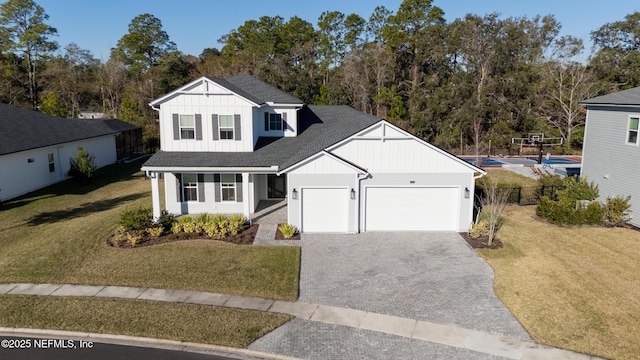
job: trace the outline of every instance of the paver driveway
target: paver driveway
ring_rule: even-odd
[[[488,265],[456,232],[369,232],[355,235],[303,235],[300,283],[300,300],[310,302],[355,309],[445,324],[454,324],[461,327],[530,340],[527,333],[493,292],[494,272]]]

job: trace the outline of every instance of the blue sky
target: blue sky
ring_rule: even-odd
[[[48,23],[59,31],[55,40],[63,47],[72,42],[77,43],[81,48],[90,50],[96,58],[107,60],[111,49],[128,30],[128,25],[135,16],[145,13],[149,13],[160,19],[171,40],[175,42],[179,50],[187,54],[198,55],[207,47],[221,47],[217,40],[223,35],[243,24],[246,20],[257,19],[262,16],[282,16],[285,20],[295,15],[315,24],[322,11],[339,11],[346,14],[357,13],[367,20],[377,5],[382,5],[395,13],[402,0],[325,0],[321,1],[281,0],[260,1],[254,0],[103,0],[36,0],[50,17]],[[640,10],[640,3],[632,0],[610,0],[606,1],[584,0],[434,0],[432,4],[444,10],[448,22],[470,13],[481,15],[494,12],[501,13],[503,17],[517,17],[553,14],[562,25],[562,34],[569,34],[582,38],[589,45],[590,32],[604,24],[624,19],[625,15]]]

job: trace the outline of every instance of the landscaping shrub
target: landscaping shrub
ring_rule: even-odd
[[[87,150],[79,146],[74,156],[70,161],[70,169],[68,173],[69,176],[74,178],[83,185],[89,183],[92,179],[94,175],[96,168],[95,159],[95,155],[89,154]]]
[[[605,222],[610,225],[620,225],[629,221],[630,219],[630,213],[629,215],[631,205],[630,200],[630,196],[625,197],[619,196],[614,197],[608,197],[605,202],[604,207],[604,214]]]
[[[223,237],[229,234],[228,219],[225,215],[221,214],[216,214],[213,218],[212,222],[215,224],[216,230],[215,236]]]
[[[289,224],[281,224],[279,227],[280,232],[282,233],[284,237],[288,239],[294,236],[296,232],[296,228],[293,226]]]
[[[541,189],[545,190],[544,183],[549,190],[549,186],[553,186],[553,191],[546,192],[540,197],[536,210],[536,215],[546,219],[552,223],[560,225],[564,224],[571,225],[594,224],[601,224],[603,221],[603,209],[600,203],[594,200],[598,197],[599,193],[597,186],[587,182],[586,178],[577,179],[573,177],[560,178],[554,175],[541,175],[540,179]],[[584,204],[583,201],[591,202],[587,205]],[[559,178],[561,182],[557,182]]]
[[[153,218],[152,209],[147,207],[140,207],[138,208],[128,209],[122,212],[120,218],[119,224],[123,227],[125,231],[140,230],[144,230],[152,226],[152,220]]]
[[[157,223],[163,227],[164,231],[171,231],[173,226],[177,221],[177,220],[176,216],[165,211],[161,215]]]
[[[473,223],[471,228],[468,232],[471,237],[475,238],[479,238],[479,237],[488,235],[489,232],[488,223],[486,219],[484,219],[477,222],[478,223]]]
[[[246,219],[243,215],[239,214],[234,214],[229,217],[228,222],[228,230],[230,235],[235,235],[239,233],[244,227],[245,222],[246,224]]]
[[[163,234],[164,228],[161,226],[155,226],[157,227],[152,227],[148,228],[145,230],[150,236],[154,237],[158,237]]]
[[[179,218],[172,226],[171,230],[173,233],[188,232],[186,233],[191,232],[195,229],[195,225],[192,218],[188,215],[184,215]]]
[[[213,220],[213,216],[211,214],[207,213],[203,213],[198,215],[194,218],[195,228],[195,232],[197,233],[201,233],[205,232],[205,228],[207,223],[211,222]]]
[[[135,231],[130,231],[126,233],[126,235],[127,239],[131,245],[131,247],[135,247],[136,244],[141,240],[143,236],[137,233],[139,232]]]

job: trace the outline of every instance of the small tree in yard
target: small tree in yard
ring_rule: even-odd
[[[510,196],[512,190],[512,186],[500,186],[495,182],[485,181],[483,185],[484,191],[479,197],[482,217],[487,223],[488,231],[488,241],[487,245],[491,246],[495,237],[495,235],[499,228],[502,220],[501,216]]]
[[[95,156],[89,153],[85,148],[79,147],[75,155],[71,160],[71,166],[68,175],[76,179],[83,185],[89,183],[93,177],[96,167],[95,160]]]

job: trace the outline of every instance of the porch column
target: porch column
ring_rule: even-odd
[[[242,186],[243,206],[243,210],[245,218],[250,222],[251,216],[251,211],[250,213],[251,205],[251,201],[249,183],[249,173],[242,173]]]
[[[153,218],[155,222],[160,218],[161,214],[160,198],[159,179],[159,174],[155,172],[151,172],[149,175],[151,179],[152,195]]]

